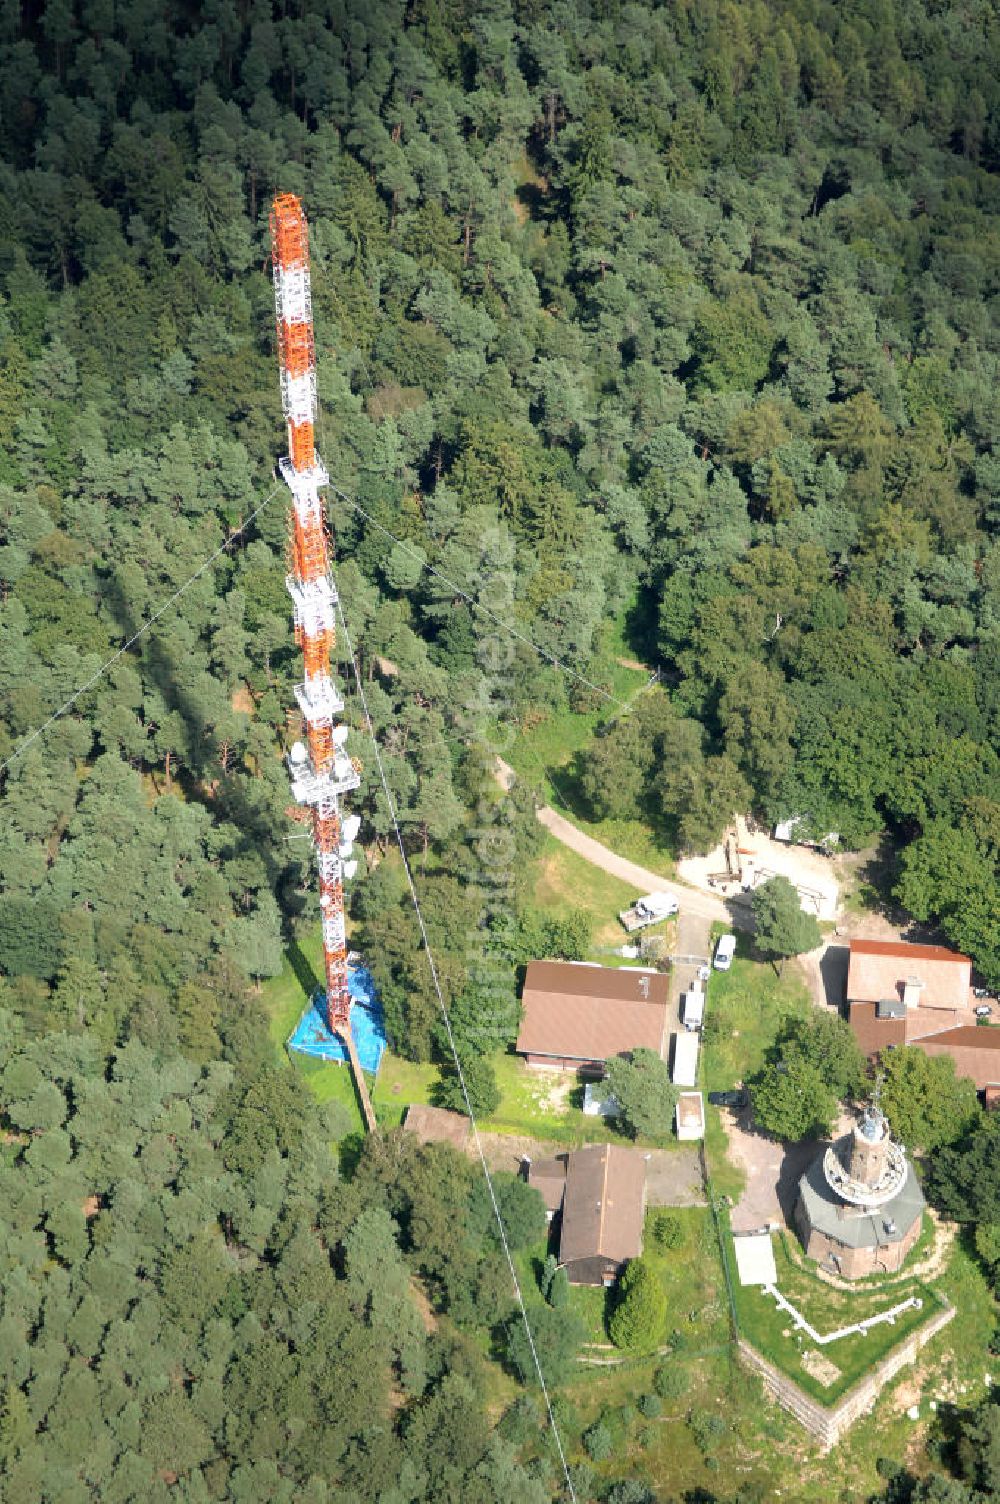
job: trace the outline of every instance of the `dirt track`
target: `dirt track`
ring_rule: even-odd
[[[722,901],[685,885],[674,882],[615,853],[582,831],[549,806],[538,809],[538,819],[558,840],[594,865],[630,884],[639,895],[657,890],[674,894],[687,912],[711,920],[733,923],[733,915]]]

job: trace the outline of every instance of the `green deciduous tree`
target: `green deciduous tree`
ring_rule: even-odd
[[[816,1067],[838,1100],[858,1097],[862,1089],[866,1073],[866,1062],[851,1026],[835,1012],[814,1010],[801,1017],[792,1019],[782,1030],[776,1048],[782,1059],[787,1060],[795,1056]]]
[[[501,1097],[496,1078],[496,1074],[491,1062],[482,1056],[468,1054],[460,1061],[465,1090],[455,1067],[444,1067],[435,1094],[438,1104],[455,1111],[488,1117],[495,1112],[500,1103]]]
[[[628,1056],[611,1057],[606,1064],[607,1087],[618,1103],[620,1124],[635,1136],[662,1138],[669,1134],[672,1128],[677,1093],[671,1082],[669,1068],[655,1051],[639,1047]]]
[[[932,1201],[947,1216],[959,1221],[977,1223],[1000,1223],[1000,1123],[995,1114],[987,1114],[961,1142],[939,1150],[930,1162],[927,1183]]]
[[[556,1309],[546,1306],[532,1307],[529,1315],[534,1346],[547,1384],[559,1385],[569,1377],[580,1345],[585,1335],[585,1330],[579,1316],[569,1308]],[[513,1370],[525,1384],[535,1386],[538,1382],[538,1374],[521,1317],[515,1314],[508,1322],[506,1329],[507,1357]]]
[[[894,1133],[911,1149],[926,1154],[955,1143],[973,1128],[980,1114],[973,1081],[956,1076],[955,1063],[948,1055],[930,1056],[914,1046],[881,1053],[880,1068],[884,1078],[881,1093],[882,1105]]]
[[[674,1109],[677,1104],[677,1092],[672,1085],[668,1065],[655,1051],[638,1049],[626,1056],[612,1056],[605,1068],[608,1090],[618,1103],[618,1120],[633,1136],[664,1139],[674,1124]]]
[[[615,1307],[608,1324],[609,1334],[616,1345],[637,1353],[648,1353],[655,1350],[663,1338],[667,1309],[667,1297],[659,1278],[651,1265],[640,1258],[629,1261],[617,1287]]]
[[[798,891],[788,879],[779,875],[759,884],[753,891],[751,899],[755,925],[755,945],[764,954],[780,961],[776,969],[780,974],[786,958],[816,948],[822,940],[816,916],[802,910]]]
[[[503,1224],[508,1245],[513,1248],[527,1247],[543,1238],[546,1230],[546,1214],[544,1201],[538,1191],[518,1176],[496,1171],[492,1177],[493,1191]],[[478,1178],[474,1184],[470,1205],[470,1227],[479,1240],[500,1241],[493,1203],[484,1179]]]
[[[821,1137],[830,1133],[837,1114],[838,1102],[822,1070],[797,1052],[764,1066],[749,1083],[755,1120],[764,1131],[779,1139],[796,1141],[811,1137]]]

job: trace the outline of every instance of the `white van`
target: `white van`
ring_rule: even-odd
[[[701,1029],[704,1013],[705,994],[699,989],[694,988],[681,994],[681,1018],[685,1028],[690,1031]]]
[[[736,936],[730,933],[720,937],[714,957],[714,965],[715,969],[724,971],[729,969],[736,949]]]

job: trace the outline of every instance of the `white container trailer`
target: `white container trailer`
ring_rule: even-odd
[[[697,1032],[685,1032],[674,1034],[674,1048],[672,1078],[674,1084],[684,1087],[692,1088],[696,1086],[699,1046],[699,1038]]]

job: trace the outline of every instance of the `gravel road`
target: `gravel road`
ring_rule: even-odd
[[[538,819],[560,842],[576,852],[592,864],[632,885],[639,895],[653,891],[665,891],[673,894],[686,912],[709,920],[739,923],[739,910],[732,911],[720,900],[682,884],[674,882],[615,853],[582,831],[549,806],[538,809]]]

